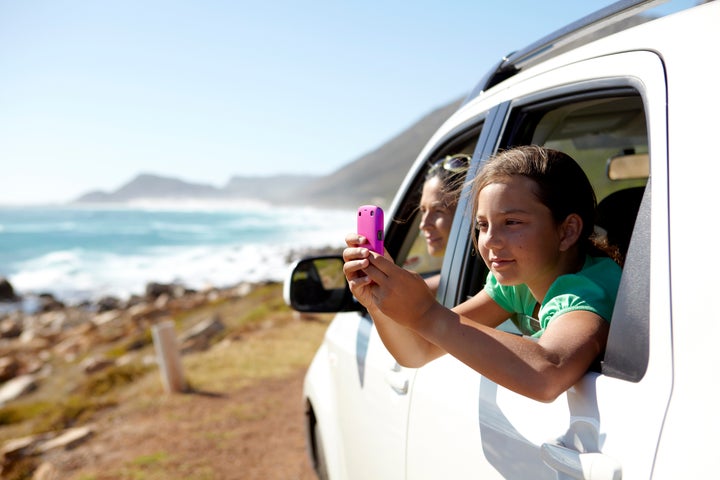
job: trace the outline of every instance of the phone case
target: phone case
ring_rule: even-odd
[[[369,244],[368,248],[373,251],[382,255],[384,252],[384,215],[383,211],[380,207],[373,205],[363,205],[358,208],[357,227],[357,233],[367,238]]]

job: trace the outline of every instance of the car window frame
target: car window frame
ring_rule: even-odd
[[[454,153],[458,145],[465,144],[475,141],[475,153],[477,149],[477,140],[472,140],[481,136],[487,118],[483,115],[462,123],[447,133],[443,139],[437,143],[437,147],[423,156],[415,170],[415,174],[391,219],[388,225],[385,240],[385,244],[388,251],[393,257],[398,265],[403,265],[417,236],[420,215],[418,206],[425,177],[433,159],[440,158],[447,154]],[[458,220],[458,208],[453,219],[453,226]],[[450,251],[446,251],[442,264],[444,265]],[[448,247],[452,240],[448,240]]]
[[[649,233],[649,221],[651,215],[651,171],[638,219],[648,223],[635,226],[620,287],[627,290],[629,281],[643,282],[634,287],[638,295],[619,293],[612,319],[606,354],[601,363],[601,371],[603,375],[639,383],[647,370],[649,362],[649,346],[650,310],[649,283],[651,276],[651,262],[639,252],[647,255],[650,250],[650,235],[638,233],[643,229]],[[473,178],[483,163],[501,147],[513,144],[514,134],[517,126],[509,124],[517,111],[546,102],[547,106],[596,97],[610,96],[619,91],[631,89],[640,97],[645,114],[647,134],[650,138],[648,103],[641,81],[628,76],[579,82],[547,89],[497,104],[489,112],[467,178]],[[468,183],[457,210],[442,271],[438,297],[444,305],[450,308],[465,300],[468,295],[481,281],[476,277],[481,273],[473,256],[472,235],[471,202]]]

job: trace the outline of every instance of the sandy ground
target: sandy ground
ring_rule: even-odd
[[[123,409],[95,423],[95,435],[88,441],[70,450],[55,453],[45,459],[56,468],[56,478],[81,480],[136,479],[254,479],[312,480],[316,478],[306,453],[301,395],[304,369],[285,379],[263,381],[238,391],[219,396],[199,393],[167,395],[157,400],[157,410],[123,413]]]

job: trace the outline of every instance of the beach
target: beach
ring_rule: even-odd
[[[0,304],[0,439],[3,478],[66,478],[128,478],[132,470],[161,472],[143,478],[184,478],[200,478],[208,471],[211,478],[314,478],[305,450],[301,393],[303,375],[323,336],[329,317],[302,317],[291,311],[282,300],[282,281],[291,261],[309,254],[337,253],[347,228],[353,228],[354,213],[311,210],[239,211],[186,209],[167,210],[131,208],[33,210],[0,209],[1,268],[15,298]],[[174,394],[164,390],[151,330],[162,321],[172,324],[190,389]],[[233,442],[217,442],[217,438],[235,438]],[[203,461],[192,455],[204,450]],[[238,407],[252,413],[238,416]]]
[[[282,281],[289,263],[309,251],[341,247],[346,233],[355,229],[353,211],[271,207],[261,204],[223,204],[202,202],[152,203],[138,202],[126,205],[31,207],[0,207],[0,276],[9,279],[18,294],[25,296],[48,294],[67,304],[75,304],[112,296],[124,300],[144,292],[146,285],[151,282],[180,284],[191,289],[224,288],[244,282]]]

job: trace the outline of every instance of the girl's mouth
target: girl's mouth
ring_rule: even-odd
[[[513,263],[513,260],[507,259],[501,259],[495,258],[497,259],[491,259],[490,262],[492,268],[495,269],[501,269]]]

